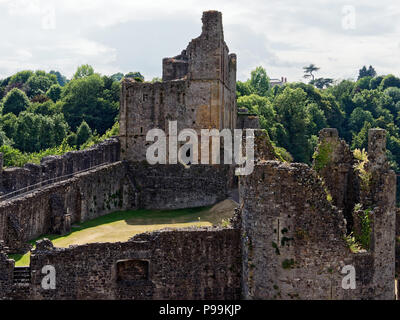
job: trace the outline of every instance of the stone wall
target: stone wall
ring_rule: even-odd
[[[329,184],[324,183],[314,170],[303,164],[290,164],[273,161],[258,162],[252,175],[240,177],[240,192],[242,212],[243,244],[243,296],[248,299],[394,299],[394,279],[395,185],[394,172],[388,169],[386,160],[382,154],[385,143],[384,135],[379,131],[370,131],[370,171],[373,176],[382,177],[373,181],[371,188],[374,195],[371,234],[371,246],[367,252],[352,253],[344,239],[347,231],[342,210],[335,206],[329,198]],[[341,285],[343,277],[341,270],[346,265],[354,266],[356,273],[356,290],[344,290]]]
[[[231,183],[234,183],[227,178],[234,175],[232,166],[224,165],[193,165],[187,168],[180,164],[172,165],[150,165],[145,162],[139,163],[133,162],[129,162],[130,177],[133,177],[135,187],[138,191],[138,207],[148,209],[172,209],[196,207],[206,206],[214,204],[227,198]]]
[[[223,37],[221,12],[209,11],[203,14],[203,27],[202,34],[197,38],[192,40],[186,49],[180,55],[173,58],[167,58],[163,60],[163,82],[151,83],[140,83],[128,80],[122,82],[120,109],[120,125],[121,159],[133,161],[142,161],[146,159],[146,149],[152,142],[146,142],[146,135],[149,130],[156,128],[162,129],[169,137],[168,121],[177,121],[178,131],[187,128],[195,129],[200,136],[200,130],[215,128],[220,130],[225,128],[236,129],[236,55],[230,54]]]
[[[127,176],[127,165],[121,162],[103,166],[76,175],[71,179],[38,189],[27,195],[11,200],[0,202],[0,238],[12,252],[20,251],[26,247],[26,242],[53,231],[63,226],[55,226],[55,223],[64,223],[63,216],[70,218],[70,223],[89,220],[114,211],[119,210],[135,208],[135,193]],[[57,207],[53,204],[56,197]]]
[[[136,236],[128,242],[118,243],[98,243],[72,247],[66,249],[54,248],[46,240],[39,242],[31,257],[32,287],[30,299],[236,299],[240,298],[241,257],[239,232],[235,229],[205,228],[190,228],[192,229],[166,230]],[[56,290],[43,290],[41,286],[43,275],[41,271],[44,265],[53,265],[56,270]]]
[[[332,196],[333,204],[343,211],[343,214],[347,222],[347,228],[350,232],[353,226],[353,211],[355,204],[360,203],[359,194],[359,179],[357,174],[354,170],[354,165],[356,161],[351,150],[344,140],[340,140],[337,129],[333,128],[325,128],[320,131],[319,136],[319,142],[316,151],[316,156],[313,162],[313,167],[323,179],[330,194]]]
[[[3,195],[20,189],[29,186],[52,179],[72,174],[102,164],[119,161],[120,153],[120,146],[118,138],[111,138],[86,150],[69,152],[61,156],[50,156],[42,158],[40,165],[30,163],[21,168],[17,167],[7,168],[1,171],[0,180],[0,190]]]

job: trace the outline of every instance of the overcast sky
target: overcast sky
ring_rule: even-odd
[[[161,76],[161,58],[179,54],[192,38],[197,37],[201,31],[201,13],[206,10],[220,10],[223,14],[225,39],[230,50],[238,55],[238,80],[248,79],[251,70],[260,65],[264,66],[271,79],[286,76],[290,82],[302,80],[302,67],[311,63],[321,68],[317,76],[339,79],[355,78],[362,65],[373,65],[379,74],[392,73],[400,77],[400,0],[362,0],[358,1],[324,0],[212,0],[182,0],[155,1],[135,0],[0,0],[0,79],[24,69],[58,70],[70,78],[78,65],[89,63],[98,72],[109,75],[118,72],[140,71],[148,80]]]

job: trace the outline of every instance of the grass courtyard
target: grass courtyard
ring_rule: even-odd
[[[199,227],[204,226],[221,225],[233,215],[234,209],[237,205],[233,200],[226,200],[211,207],[206,207],[165,211],[138,210],[132,211],[116,212],[79,224],[73,225],[69,234],[63,236],[57,235],[45,235],[30,242],[33,246],[36,241],[45,238],[51,239],[55,247],[67,247],[71,245],[81,245],[89,243],[102,242],[113,242],[126,241],[136,234],[153,231],[165,228],[183,228],[193,226]],[[15,259],[15,266],[28,266],[30,261],[30,252],[23,254],[14,254],[9,257]]]

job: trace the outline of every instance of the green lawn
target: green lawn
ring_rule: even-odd
[[[37,240],[45,238],[51,239],[55,247],[67,247],[71,245],[79,245],[97,242],[111,242],[126,241],[136,234],[158,230],[164,228],[182,228],[192,226],[208,226],[221,224],[232,216],[236,204],[230,200],[226,200],[212,207],[203,207],[199,208],[164,211],[139,210],[133,211],[116,212],[79,224],[73,226],[71,232],[65,236],[53,235],[45,235],[30,242],[33,246]],[[23,254],[14,254],[9,256],[16,261],[16,266],[28,266],[30,259],[30,252]]]

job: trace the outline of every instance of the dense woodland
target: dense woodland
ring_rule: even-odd
[[[279,147],[285,148],[296,162],[311,163],[315,147],[317,143],[319,130],[325,127],[337,128],[341,138],[345,139],[352,149],[367,149],[368,135],[368,129],[375,127],[387,129],[388,155],[393,169],[399,172],[400,164],[400,79],[392,75],[377,75],[373,67],[359,69],[358,81],[345,80],[339,81],[323,78],[315,78],[313,73],[318,71],[317,67],[311,65],[304,68],[305,78],[310,78],[309,84],[303,83],[290,83],[283,86],[275,86],[271,88],[265,69],[259,67],[252,72],[249,80],[237,83],[238,108],[243,107],[260,116],[262,128],[266,129],[274,143]]]
[[[265,69],[258,66],[251,74],[249,80],[237,83],[237,100],[238,108],[247,108],[250,112],[259,115],[262,129],[266,129],[283,158],[300,162],[311,163],[319,130],[325,127],[337,128],[341,137],[347,141],[353,149],[367,149],[367,134],[369,128],[378,127],[386,129],[388,133],[388,155],[394,170],[400,172],[400,79],[392,75],[377,75],[373,67],[359,69],[358,81],[346,80],[339,81],[327,78],[316,78],[315,74],[319,69],[313,65],[304,67],[304,76],[309,84],[301,82],[272,87]],[[5,166],[20,166],[27,162],[39,162],[43,156],[54,154],[62,154],[68,151],[86,148],[108,137],[118,134],[118,118],[120,83],[123,77],[130,77],[142,82],[145,78],[138,72],[120,73],[109,76],[97,74],[89,64],[78,67],[72,79],[68,80],[57,71],[22,71],[0,81],[0,150],[4,155]]]
[[[118,134],[118,124],[117,119],[119,106],[120,82],[123,77],[130,77],[140,81],[145,80],[139,72],[125,74],[120,73],[109,76],[103,76],[95,72],[90,65],[81,65],[70,81],[66,77],[55,71],[21,71],[12,76],[0,81],[0,106],[1,110],[0,127],[0,152],[4,152],[4,166],[20,166],[28,162],[38,163],[43,156],[52,155],[59,155],[69,151],[86,148],[108,137]]]

